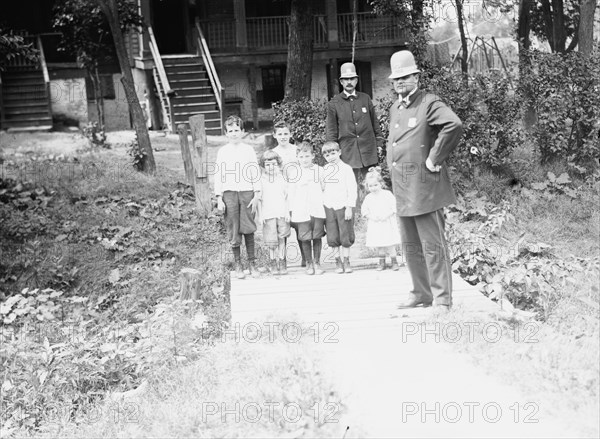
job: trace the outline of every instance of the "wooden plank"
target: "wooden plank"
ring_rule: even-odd
[[[187,183],[195,189],[195,178],[191,154],[189,147],[188,136],[188,130],[186,124],[179,124],[177,127],[178,134],[179,136],[180,146],[184,167]]]
[[[258,279],[233,279],[231,292],[232,322],[256,322],[285,319],[291,321],[344,323],[354,325],[389,325],[389,319],[414,318],[420,316],[431,315],[431,310],[421,308],[402,310],[397,310],[397,304],[406,297],[412,286],[412,282],[408,270],[404,267],[397,272],[388,270],[379,272],[371,268],[359,268],[352,274],[327,273],[321,276],[306,276],[301,269],[294,269],[288,276],[268,276]],[[454,285],[453,298],[455,308],[474,313],[488,313],[498,310],[498,306],[458,276],[454,275],[453,279]],[[356,263],[356,267],[371,267],[372,260],[361,260]]]
[[[206,171],[208,154],[207,140],[206,136],[204,115],[200,114],[189,117],[189,123],[192,136],[192,147],[190,151],[195,177],[195,181],[194,185],[196,202],[200,215],[204,217],[208,216],[212,210],[212,202],[208,176]]]

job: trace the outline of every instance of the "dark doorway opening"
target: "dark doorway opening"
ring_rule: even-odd
[[[161,54],[169,54],[186,53],[186,29],[187,27],[184,0],[152,0],[152,5],[153,29],[157,42],[158,47]]]

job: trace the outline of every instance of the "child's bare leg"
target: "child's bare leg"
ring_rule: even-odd
[[[315,266],[315,274],[319,275],[324,273],[323,269],[321,267],[320,262],[322,246],[322,242],[321,238],[317,238],[312,240],[313,254],[313,262]]]
[[[391,246],[387,247],[387,252],[391,259],[391,266],[392,270],[396,271],[400,268],[399,267],[397,260],[396,246]]]
[[[279,238],[278,243],[278,270],[280,274],[287,274],[286,251],[286,239],[284,238]]]
[[[378,268],[377,266],[377,271],[380,271],[385,270],[386,266],[385,261],[386,255],[388,251],[388,247],[377,247],[377,252],[379,259]]]
[[[331,247],[332,251],[332,256],[334,257],[336,264],[336,273],[340,273],[338,274],[344,273],[344,268],[341,257],[340,247]]]

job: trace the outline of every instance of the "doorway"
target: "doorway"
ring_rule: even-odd
[[[188,28],[186,10],[185,0],[152,0],[152,5],[153,29],[157,42],[158,47],[161,54],[177,54],[186,53],[186,32]]]

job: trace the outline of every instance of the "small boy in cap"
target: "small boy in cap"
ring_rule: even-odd
[[[384,141],[371,98],[366,94],[355,90],[359,80],[354,63],[343,63],[340,69],[340,82],[343,88],[342,92],[334,96],[328,103],[327,108],[326,131],[326,141],[338,142],[341,149],[341,159],[353,169],[357,182],[362,179],[370,167],[378,164],[378,146],[382,146]]]
[[[390,108],[387,159],[393,191],[396,199],[402,245],[413,284],[408,300],[400,304],[399,308],[428,307],[434,302],[439,310],[446,311],[452,306],[452,268],[445,236],[444,207],[455,202],[455,196],[448,173],[446,161],[453,149],[457,146],[463,131],[460,119],[439,97],[419,89],[419,70],[411,52],[404,50],[393,54],[390,61],[391,69],[390,79],[399,98]]]

